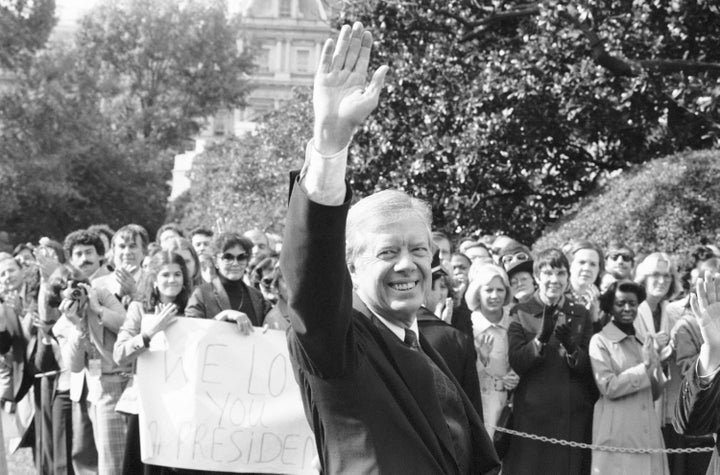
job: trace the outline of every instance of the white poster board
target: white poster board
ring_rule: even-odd
[[[317,473],[313,468],[316,452],[313,434],[305,418],[300,392],[293,374],[284,332],[269,329],[265,334],[258,328],[249,336],[242,336],[233,323],[187,318],[180,318],[165,333],[167,343],[161,351],[148,351],[139,356],[135,381],[140,399],[139,417],[142,461],[146,463],[181,468],[220,471],[294,474]]]

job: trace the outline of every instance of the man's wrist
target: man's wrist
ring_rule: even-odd
[[[333,127],[324,127],[321,125],[317,125],[314,132],[313,141],[315,149],[319,154],[328,156],[337,154],[348,147],[354,133],[354,129],[349,129]]]
[[[699,377],[703,378],[712,376],[716,374],[720,368],[720,354],[716,349],[715,351],[705,342],[701,347],[697,363],[697,373]]]

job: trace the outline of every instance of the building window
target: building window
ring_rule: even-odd
[[[290,18],[292,15],[292,6],[291,1],[293,0],[279,0],[279,17],[282,18]]]
[[[271,54],[270,48],[266,47],[262,47],[259,51],[257,56],[258,72],[266,72],[270,71],[270,52]]]
[[[311,72],[310,59],[310,49],[296,49],[295,54],[295,71],[299,73],[307,73]]]

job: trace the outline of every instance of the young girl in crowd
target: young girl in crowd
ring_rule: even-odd
[[[126,320],[120,330],[114,349],[114,360],[120,364],[134,362],[138,356],[147,350],[153,337],[171,325],[178,317],[182,316],[189,297],[191,285],[190,277],[183,256],[171,251],[161,250],[152,257],[150,264],[150,284],[144,293],[142,301],[132,301],[128,307]],[[129,475],[156,473],[163,473],[169,469],[145,465],[141,462],[138,415],[138,407],[125,406],[121,409],[129,414],[126,450],[123,473]]]

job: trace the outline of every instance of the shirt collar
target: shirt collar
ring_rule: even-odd
[[[404,342],[405,338],[405,333],[406,327],[404,327],[388,320],[377,314],[373,312],[376,317],[394,334],[402,341]],[[418,324],[415,318],[412,323],[408,329],[412,330],[419,339]]]
[[[497,327],[502,329],[507,330],[509,326],[509,318],[507,312],[503,309],[503,315],[499,322],[497,323],[490,322],[480,311],[472,311],[471,318],[474,332],[482,332],[491,327]]]

